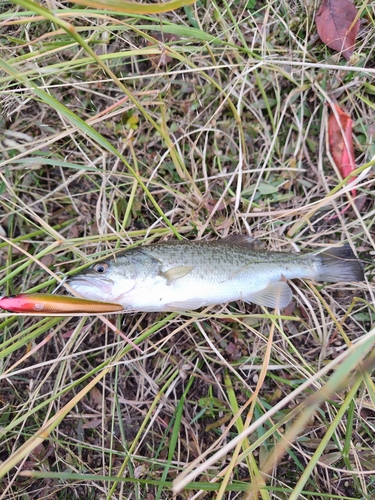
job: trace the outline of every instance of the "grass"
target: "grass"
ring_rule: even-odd
[[[373,305],[374,163],[374,5],[356,3],[361,12],[361,29],[353,58],[346,62],[316,39],[316,5],[292,2],[202,1],[161,14],[114,12],[65,2],[17,0],[0,6],[0,283],[2,295],[28,291],[52,292],[64,277],[117,248],[173,238],[218,238],[234,233],[252,234],[271,250],[315,250],[339,242],[349,242],[365,263],[367,283],[341,285],[294,281],[294,304],[280,314],[255,306],[233,303],[186,314],[145,314],[55,318],[0,314],[0,433],[0,499],[134,499],[140,500],[187,499],[374,499],[374,472],[375,390],[372,378],[375,309]],[[327,102],[343,105],[353,118],[358,192],[367,199],[359,211],[327,150]],[[140,347],[141,354],[115,333],[117,327]],[[349,202],[353,208],[341,214]]]

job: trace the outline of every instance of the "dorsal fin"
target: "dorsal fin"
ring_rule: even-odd
[[[233,234],[219,240],[221,243],[231,245],[241,246],[245,247],[249,249],[257,250],[264,249],[264,243],[260,240],[247,235]]]

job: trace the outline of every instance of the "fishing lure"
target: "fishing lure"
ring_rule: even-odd
[[[21,313],[45,313],[49,314],[60,313],[109,313],[123,310],[123,306],[114,303],[90,300],[67,296],[61,296],[50,294],[38,294],[21,294],[13,296],[5,296],[0,299],[0,309],[12,312]]]

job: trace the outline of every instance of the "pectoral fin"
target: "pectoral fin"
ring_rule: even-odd
[[[265,288],[261,290],[248,295],[243,299],[247,302],[254,303],[263,306],[280,309],[285,307],[291,302],[292,298],[292,292],[289,286],[286,282],[279,281],[270,284]]]
[[[178,266],[161,273],[162,276],[167,280],[167,284],[170,285],[172,281],[182,278],[191,272],[194,268],[195,267],[189,266]]]

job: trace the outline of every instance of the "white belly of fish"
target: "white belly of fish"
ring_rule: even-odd
[[[281,281],[270,284],[269,280],[265,280],[260,277],[256,280],[243,279],[227,280],[221,283],[196,280],[186,276],[169,284],[163,279],[155,281],[155,279],[145,280],[128,292],[121,293],[113,300],[122,305],[126,311],[143,311],[147,312],[168,311],[182,311],[193,310],[203,307],[238,300],[243,300],[249,302],[266,304],[270,307],[284,307],[291,301],[291,292],[289,286]],[[260,290],[264,291],[260,301],[257,296]],[[275,292],[279,297],[274,298]]]

